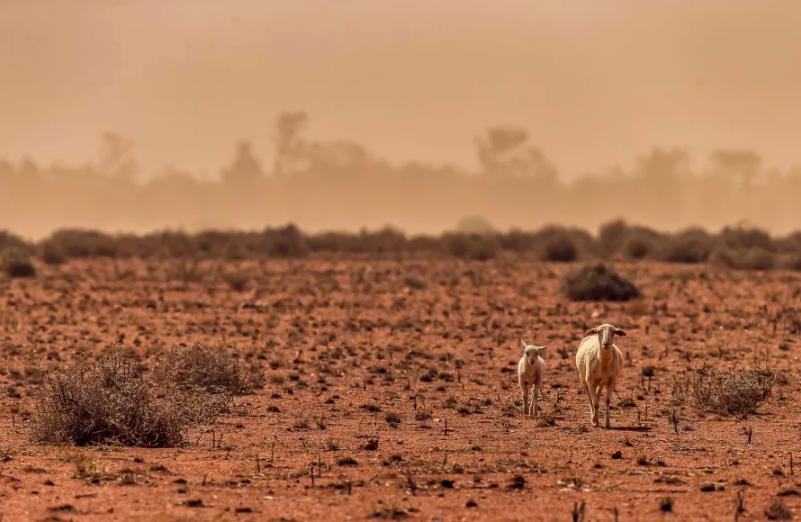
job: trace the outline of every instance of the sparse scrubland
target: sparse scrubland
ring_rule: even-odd
[[[596,236],[558,228],[532,233],[452,234],[437,238],[407,238],[398,232],[306,235],[293,228],[253,233],[158,234],[136,237],[65,231],[36,244],[0,234],[8,258],[30,262],[34,278],[6,268],[0,275],[0,512],[5,520],[80,520],[202,518],[256,520],[359,519],[530,519],[533,513],[551,513],[553,520],[684,520],[785,519],[799,516],[801,483],[797,477],[801,272],[780,269],[798,246],[793,238],[778,239],[738,228],[713,235],[696,230],[670,236],[616,222]],[[626,331],[616,342],[624,357],[610,408],[611,430],[593,427],[576,373],[576,348],[586,331],[606,321]],[[548,346],[537,417],[525,417],[517,373],[523,338]],[[769,271],[759,258],[766,252],[774,257]],[[730,252],[753,252],[755,261]]]
[[[538,259],[550,262],[634,261],[645,260],[682,264],[709,263],[736,270],[801,270],[801,232],[776,238],[759,229],[743,227],[727,227],[714,234],[699,228],[692,228],[672,233],[664,233],[618,220],[602,225],[595,236],[581,229],[549,226],[533,231],[514,230],[498,232],[492,230],[448,232],[440,235],[407,235],[393,228],[355,233],[339,232],[305,233],[293,224],[251,232],[210,230],[196,233],[165,231],[140,235],[112,234],[80,229],[62,229],[37,242],[28,242],[8,232],[0,232],[0,253],[6,252],[19,262],[26,263],[31,256],[46,264],[57,265],[72,259],[223,259],[233,261],[247,259],[356,258],[451,258],[482,261],[504,258]],[[245,291],[248,282],[241,274],[231,273],[225,279],[232,288]],[[3,268],[10,276],[15,268],[6,261]]]

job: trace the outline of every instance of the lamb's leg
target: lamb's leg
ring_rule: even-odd
[[[593,425],[598,426],[598,411],[597,413],[598,402],[597,397],[595,393],[595,388],[592,384],[588,383],[585,385],[589,397],[591,409],[591,421]]]
[[[606,407],[605,418],[605,428],[608,429],[611,427],[610,418],[610,406],[611,398],[614,388],[615,382],[611,381],[607,386],[606,391],[605,403]]]
[[[533,397],[532,404],[532,412],[534,417],[538,417],[538,403],[539,387],[536,383],[532,390]]]

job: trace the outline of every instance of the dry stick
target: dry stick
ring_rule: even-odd
[[[734,517],[735,522],[739,521],[740,514],[746,511],[744,504],[744,491],[738,491],[736,499],[736,505]]]
[[[572,514],[572,518],[573,522],[583,522],[585,513],[585,502],[582,500],[580,504],[574,503]]]
[[[257,454],[255,461],[256,459],[256,471],[257,475],[260,475],[261,473],[260,463],[260,459],[258,455]]]

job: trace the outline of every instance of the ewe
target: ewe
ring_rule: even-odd
[[[523,355],[519,361],[518,366],[518,379],[522,394],[523,402],[523,411],[524,415],[538,416],[538,396],[540,391],[545,365],[545,360],[539,355],[547,348],[544,346],[528,345],[522,339]],[[529,404],[529,390],[531,390],[533,395],[531,402]]]
[[[586,332],[585,336],[580,343],[576,357],[576,364],[581,384],[587,393],[590,403],[591,422],[596,426],[598,425],[598,413],[600,394],[606,385],[606,398],[605,428],[610,428],[610,422],[609,409],[611,396],[621,369],[623,359],[621,351],[613,344],[614,335],[625,336],[624,331],[610,324],[604,324]]]

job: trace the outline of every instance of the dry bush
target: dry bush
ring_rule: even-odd
[[[263,232],[263,236],[267,244],[267,251],[271,256],[280,257],[301,257],[307,254],[309,248],[307,243],[306,236],[294,225],[290,224],[278,229],[268,229]]]
[[[640,290],[631,282],[621,276],[611,268],[601,263],[588,265],[568,273],[563,279],[563,289],[568,298],[575,301],[626,301],[642,297]]]
[[[247,273],[241,272],[234,273],[227,273],[222,276],[224,280],[231,290],[238,292],[243,292],[248,289],[250,282],[250,278]]]
[[[65,258],[116,257],[120,255],[119,239],[107,234],[96,231],[73,229],[63,229],[56,232],[42,242],[41,246],[44,252],[45,248],[57,251]]]
[[[598,253],[607,258],[622,256],[629,259],[643,259],[654,254],[658,245],[664,242],[664,236],[646,227],[640,226],[631,226],[622,220],[616,220],[604,224],[600,227],[598,235]]]
[[[728,227],[723,229],[717,237],[717,244],[711,255],[712,260],[730,268],[742,270],[770,270],[776,265],[776,252],[779,244],[773,240],[768,233],[757,229],[749,229],[740,227],[732,228]]]
[[[698,371],[687,374],[684,381],[677,384],[674,388],[674,394],[680,401],[689,397],[698,409],[722,415],[730,415],[742,417],[755,413],[759,405],[770,397],[775,379],[775,374],[769,371],[759,370],[738,370],[730,372],[708,372]]]
[[[58,372],[48,378],[37,397],[33,421],[34,435],[39,441],[83,445],[102,443],[115,443],[127,446],[154,447],[168,447],[178,445],[182,440],[181,432],[184,425],[184,416],[169,400],[157,401],[152,395],[149,384],[139,376],[133,363],[124,359],[114,350],[91,362],[74,366]]]
[[[746,247],[736,248],[723,245],[718,245],[710,256],[711,261],[736,270],[771,270],[776,264],[776,257],[774,253],[761,247]]]
[[[65,262],[66,258],[60,246],[53,242],[44,242],[40,248],[40,257],[46,264],[53,265],[59,265]]]
[[[547,261],[566,262],[576,261],[578,254],[575,244],[567,237],[555,237],[546,243],[543,253],[542,258]]]
[[[791,520],[793,517],[792,512],[789,510],[781,499],[776,499],[763,511],[768,520]]]
[[[446,250],[451,256],[463,259],[486,261],[496,258],[501,250],[501,245],[498,236],[494,234],[472,234],[450,233],[442,236],[441,240]]]
[[[187,347],[176,347],[164,353],[160,358],[155,372],[158,379],[167,386],[188,389],[201,389],[211,393],[222,393],[234,395],[248,394],[263,383],[262,373],[254,368],[246,368],[230,351],[220,348],[216,349],[198,344]]]
[[[26,253],[22,250],[14,248],[5,251],[2,255],[2,259],[0,262],[0,266],[5,274],[11,278],[32,278],[36,276],[36,269]]]
[[[669,237],[662,246],[658,254],[659,259],[670,262],[683,263],[702,263],[708,260],[713,247],[714,239],[705,231],[701,229],[693,228]]]
[[[28,251],[30,248],[28,244],[21,238],[5,230],[0,230],[0,253],[4,252],[4,251],[13,249],[23,251]]]

